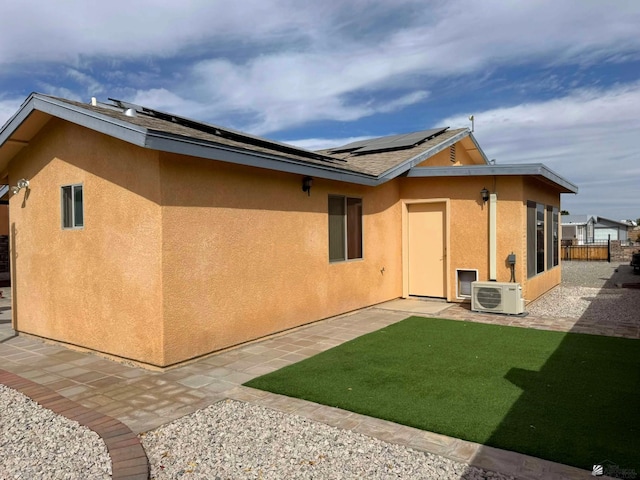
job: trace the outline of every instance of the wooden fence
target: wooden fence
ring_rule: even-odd
[[[604,241],[581,245],[575,245],[570,241],[562,241],[561,248],[561,256],[562,260],[571,261],[569,260],[588,261],[610,261],[611,257],[611,252],[610,241],[606,240]]]

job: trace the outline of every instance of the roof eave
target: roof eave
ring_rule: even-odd
[[[486,164],[488,165],[489,164],[489,160],[488,158],[473,135],[473,132],[469,132],[469,137],[471,140]]]
[[[377,186],[405,173],[412,177],[491,175],[539,175],[559,186],[564,193],[577,193],[578,188],[541,164],[517,165],[485,165],[450,167],[414,167],[418,164],[468,136],[477,148],[486,163],[486,156],[477,143],[471,132],[466,129],[377,176],[333,167],[329,165],[320,165],[250,150],[225,146],[205,141],[152,130],[87,109],[49,97],[33,93],[27,99],[16,113],[0,130],[0,148],[10,139],[12,135],[28,118],[31,113],[36,110],[141,147],[157,150],[273,170],[370,186]]]
[[[503,164],[499,165],[483,165],[463,166],[441,167],[415,167],[408,171],[407,177],[446,177],[477,176],[540,176],[558,186],[562,193],[578,193],[578,187],[551,170],[543,164]]]
[[[379,177],[382,183],[401,175],[410,170],[420,163],[433,156],[470,135],[470,131],[467,129],[428,149],[413,157],[408,159],[386,171],[382,173]],[[432,167],[421,167],[424,168],[434,168]]]
[[[7,123],[0,134],[0,147],[27,118],[29,114],[36,110],[50,115],[88,128],[139,146],[144,146],[146,129],[130,123],[70,104],[65,103],[39,94],[31,94],[28,99],[14,116]]]
[[[231,147],[196,139],[168,134],[160,131],[148,131],[146,147],[165,152],[191,156],[230,163],[291,173],[369,186],[375,186],[383,182],[375,176],[325,166],[299,161],[284,157],[274,156],[264,153]]]
[[[372,186],[378,185],[381,181],[375,176],[312,164],[253,151],[218,145],[207,142],[150,130],[143,127],[48,97],[33,92],[0,131],[0,148],[27,119],[32,112],[36,110],[141,147],[239,164],[353,183]]]

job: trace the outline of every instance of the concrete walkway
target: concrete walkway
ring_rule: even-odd
[[[420,315],[558,330],[572,330],[575,320],[565,319],[553,320],[529,317],[514,317],[473,313],[463,306],[441,302],[409,299],[394,301],[325,320],[256,342],[231,349],[165,372],[153,372],[105,359],[95,354],[79,352],[24,336],[15,336],[8,323],[0,320],[0,368],[43,386],[80,405],[121,422],[135,433],[145,432],[226,398],[250,402],[382,439],[521,478],[588,478],[591,472],[416,429],[326,406],[261,391],[241,386],[246,381],[309,357],[344,342],[402,320],[411,315]]]

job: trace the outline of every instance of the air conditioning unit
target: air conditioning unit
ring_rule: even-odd
[[[522,299],[522,289],[519,283],[515,283],[474,281],[472,284],[472,290],[471,307],[473,311],[484,312],[489,312],[509,314],[520,314],[524,312],[524,299]]]

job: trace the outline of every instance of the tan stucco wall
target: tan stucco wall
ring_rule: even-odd
[[[527,179],[522,183],[524,184],[523,193],[523,231],[525,232],[524,243],[524,248],[525,262],[521,265],[523,278],[527,278],[526,259],[526,209],[527,201],[533,201],[549,206],[557,207],[559,211],[561,210],[560,201],[560,194],[556,192],[547,185],[534,179]],[[547,291],[560,283],[561,279],[561,260],[559,256],[559,264],[551,269],[546,270],[547,260],[547,256],[552,253],[545,247],[545,271],[530,278],[523,282],[523,292],[528,302],[534,300]],[[547,236],[547,230],[550,226],[550,220],[547,216],[546,207],[545,209],[545,243]],[[558,222],[562,221],[558,215]],[[559,224],[559,235],[561,233]]]
[[[522,228],[522,180],[518,177],[497,177],[494,184],[494,177],[458,177],[454,178],[408,178],[402,180],[401,196],[405,200],[411,200],[435,198],[449,198],[450,218],[448,260],[448,274],[449,282],[447,300],[456,301],[456,269],[478,270],[478,280],[483,281],[489,280],[489,204],[482,201],[480,192],[484,187],[497,194],[497,244],[496,251],[497,281],[505,282],[509,281],[511,272],[506,260],[508,255],[513,251],[517,256],[517,265],[526,265],[526,233]],[[522,281],[521,275],[516,280]]]
[[[274,172],[204,160],[162,154],[163,226],[163,276],[166,362],[170,364],[248,340],[400,296],[401,289],[400,218],[397,183],[390,183],[378,188],[360,187],[344,183],[315,179],[310,197],[301,190],[302,176]],[[328,227],[327,206],[329,193],[363,198],[364,259],[333,263],[328,260]]]
[[[476,163],[473,160],[462,145],[460,141],[455,144],[455,162],[451,162],[450,148],[445,149],[417,165],[420,167],[434,166],[445,167],[463,165],[471,165]]]
[[[27,197],[23,191],[10,198],[14,328],[20,331],[132,359],[153,363],[162,363],[161,249],[158,153],[143,150],[58,120],[52,120],[9,166],[10,185],[25,177],[31,182]],[[61,185],[84,184],[84,229],[62,230],[61,225]]]
[[[456,302],[455,269],[478,269],[480,281],[489,279],[489,211],[479,194],[482,187],[498,194],[497,281],[509,281],[510,273],[505,257],[513,251],[517,256],[516,280],[523,284],[528,301],[559,282],[559,267],[526,281],[526,200],[533,200],[550,205],[559,205],[559,195],[540,183],[514,177],[398,178],[375,188],[315,178],[310,197],[301,190],[302,176],[147,150],[53,119],[8,167],[11,185],[24,176],[32,183],[26,199],[24,190],[11,199],[15,329],[157,366],[166,366],[246,341],[403,295],[403,202],[439,199],[447,204],[447,299]],[[344,262],[328,262],[328,195],[356,196],[363,199],[364,259]],[[85,227],[78,231],[60,229],[60,186],[76,183],[84,184]]]
[[[534,180],[524,181],[522,177],[495,177],[416,178],[402,179],[401,197],[404,201],[435,198],[449,198],[450,222],[448,237],[448,301],[456,301],[456,269],[477,269],[479,281],[489,280],[489,205],[482,202],[480,191],[484,188],[497,195],[497,210],[496,281],[509,282],[512,274],[506,258],[512,252],[516,254],[515,278],[522,285],[524,298],[531,301],[561,282],[560,266],[527,279],[527,254],[526,209],[527,199],[553,206],[559,206],[560,196],[558,192]]]

